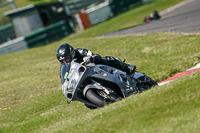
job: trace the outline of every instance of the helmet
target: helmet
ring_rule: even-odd
[[[75,52],[73,47],[67,43],[63,43],[63,44],[59,46],[56,52],[57,59],[62,63],[66,64],[67,63],[71,62],[75,55]]]
[[[157,11],[155,10],[151,13],[150,17],[154,19],[159,19],[160,17]]]

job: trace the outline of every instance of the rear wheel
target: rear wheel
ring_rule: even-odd
[[[138,79],[137,80],[137,84],[136,85],[141,93],[143,91],[149,89],[151,89],[149,88],[154,87],[158,85],[154,80],[149,77],[145,75],[146,76],[141,77]]]

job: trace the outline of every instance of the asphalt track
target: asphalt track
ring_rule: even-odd
[[[162,15],[166,17],[165,18],[155,21],[130,28],[106,34],[99,36],[100,37],[118,36],[127,35],[147,34],[154,33],[162,32],[179,33],[200,33],[200,1],[198,0],[199,1],[195,1],[183,6],[182,8],[178,8],[170,12],[166,15]],[[169,14],[175,16],[169,17]],[[185,13],[182,12],[185,11],[189,11]],[[178,13],[181,15],[176,15]],[[195,9],[194,7],[195,5]]]

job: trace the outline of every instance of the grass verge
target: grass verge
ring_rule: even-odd
[[[82,103],[78,102],[68,105],[65,98],[62,93],[59,76],[59,63],[56,59],[55,52],[57,48],[61,43],[66,42],[72,44],[75,48],[84,47],[91,50],[95,53],[99,53],[103,56],[109,55],[116,56],[122,59],[126,58],[127,62],[137,65],[139,71],[144,72],[158,82],[180,71],[184,71],[193,66],[200,61],[200,55],[199,51],[200,45],[200,39],[198,34],[189,35],[165,33],[157,33],[156,34],[116,37],[102,38],[70,39],[66,38],[57,42],[48,45],[30,49],[22,52],[0,56],[0,76],[0,92],[1,101],[0,106],[0,131],[3,132],[92,132],[160,132],[197,132],[199,128],[200,117],[199,110],[200,93],[199,89],[199,72],[181,78],[167,85],[154,88],[138,95],[133,96],[100,109],[92,110],[87,109]]]

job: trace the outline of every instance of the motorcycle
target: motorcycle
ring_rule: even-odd
[[[157,11],[155,9],[150,15],[149,17],[145,17],[143,21],[144,22],[146,23],[151,21],[160,19],[161,17]]]
[[[152,79],[143,73],[138,72],[136,71],[133,75],[129,75],[122,71],[113,67],[108,66],[100,64],[96,65],[89,62],[89,58],[83,61],[82,63],[78,63],[76,59],[72,60],[72,62],[61,67],[61,73],[62,91],[64,95],[68,100],[68,104],[74,101],[79,101],[85,104],[86,107],[90,109],[95,109],[117,101],[127,97],[131,95],[139,93],[152,87],[157,86],[157,83]]]

